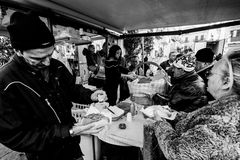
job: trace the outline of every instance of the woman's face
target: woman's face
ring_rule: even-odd
[[[207,91],[216,99],[220,98],[220,96],[222,92],[223,81],[222,76],[223,78],[223,72],[222,72],[225,67],[225,64],[223,60],[218,61],[213,67],[212,70],[208,71],[210,72],[208,76],[207,75],[208,82]]]
[[[96,47],[92,46],[88,48],[90,49],[89,50],[93,53],[95,53],[95,48]]]
[[[115,56],[116,59],[119,59],[121,55],[121,50],[117,50]]]

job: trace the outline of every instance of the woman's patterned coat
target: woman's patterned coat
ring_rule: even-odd
[[[223,97],[206,106],[188,114],[182,114],[181,116],[177,117],[179,121],[175,124],[175,130],[167,121],[159,121],[155,122],[154,127],[154,131],[158,141],[158,143],[165,156],[169,160],[240,160],[240,104],[239,97],[235,96],[229,96],[227,97]]]

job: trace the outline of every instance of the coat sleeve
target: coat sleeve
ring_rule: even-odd
[[[119,66],[120,72],[120,73],[127,74],[130,72],[126,67]]]
[[[6,96],[1,91],[0,96],[0,142],[13,150],[21,152],[39,152],[52,146],[64,144],[68,138],[70,138],[69,132],[70,126],[66,124],[67,125],[57,124],[52,124],[41,126],[36,124],[29,128],[28,121],[29,123],[33,120],[26,115],[32,112],[28,110],[24,110],[22,104],[18,104],[11,99],[18,95]]]
[[[213,136],[216,134],[211,131],[211,130],[207,128],[207,125],[198,125],[188,130],[184,133],[180,134],[175,131],[168,122],[164,121],[159,121],[154,124],[154,129],[156,137],[157,137],[158,143],[165,157],[169,160],[196,160],[209,159],[209,156],[212,148],[216,148],[217,144],[215,144],[216,140],[216,136]]]
[[[80,84],[76,84],[75,82],[75,78],[72,75],[67,69],[64,65],[61,65],[58,70],[57,77],[59,77],[59,81],[60,81],[61,88],[65,88],[64,89],[66,93],[66,94],[72,102],[84,104],[88,104],[92,103],[91,96],[91,94],[94,92],[84,87]]]

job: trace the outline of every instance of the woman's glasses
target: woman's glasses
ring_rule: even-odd
[[[207,78],[215,74],[217,75],[221,75],[222,76],[224,74],[220,73],[212,72],[211,69],[207,70],[205,73],[205,77]]]

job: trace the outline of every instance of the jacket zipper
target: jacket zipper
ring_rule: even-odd
[[[59,122],[60,124],[61,122],[61,121],[54,109],[52,107],[50,103],[47,98],[45,100],[49,107],[51,108]]]
[[[9,85],[16,84],[20,84],[27,88],[33,92],[40,98],[41,98],[40,94],[39,94],[33,89],[29,86],[19,81],[15,81],[13,82],[12,82],[9,84],[7,86],[4,90],[5,91],[11,86]],[[57,119],[60,124],[61,122],[61,121],[55,110],[53,108],[47,98],[46,97],[45,101],[50,108],[53,112]]]

